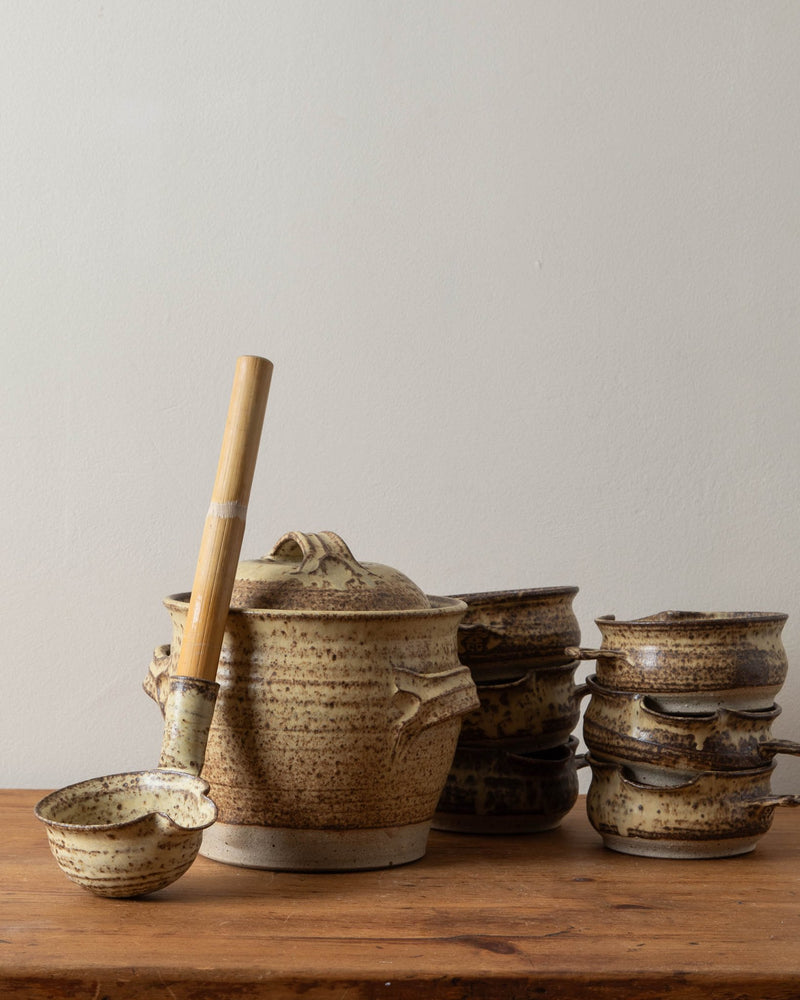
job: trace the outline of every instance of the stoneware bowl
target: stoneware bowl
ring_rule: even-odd
[[[485,682],[477,684],[477,692],[481,707],[463,717],[459,745],[480,745],[491,744],[497,749],[529,751],[557,746],[566,742],[580,721],[581,700],[587,689],[574,683],[574,678],[579,661],[571,661],[564,665],[531,670],[520,678],[502,682]]]
[[[573,658],[565,655],[563,648],[580,643],[580,628],[571,605],[579,588],[571,586],[498,591],[457,595],[468,607],[458,631],[458,645],[461,662],[469,665],[475,681],[490,681],[522,677],[529,669],[566,664]]]
[[[679,784],[661,785],[638,780],[621,764],[599,760],[589,753],[592,778],[586,800],[587,816],[607,847],[623,853],[662,858],[718,858],[748,853],[770,828],[775,807],[800,805],[800,795],[772,795],[770,786],[774,763],[757,768],[739,771],[710,771],[697,773]]]
[[[556,828],[575,804],[578,794],[578,785],[576,752],[578,741],[573,737],[559,747],[527,753],[515,753],[493,748],[459,746],[434,818],[434,825],[437,829],[454,832],[496,834],[535,833]]]
[[[663,712],[654,698],[643,693],[610,690],[598,684],[595,677],[589,677],[585,684],[590,696],[583,718],[583,736],[588,748],[597,756],[679,770],[686,772],[701,770],[738,770],[761,767],[779,754],[800,755],[800,743],[772,738],[771,727],[781,710],[777,704],[758,710],[711,709],[693,714]]]
[[[602,636],[600,649],[569,649],[570,654],[582,659],[597,660],[596,680],[606,688],[657,694],[660,707],[666,712],[697,712],[708,708],[769,709],[786,678],[789,662],[780,636],[788,615],[781,613],[742,612],[708,613],[669,611],[636,620],[620,621],[609,615],[595,619]]]
[[[52,853],[68,878],[99,896],[130,897],[151,893],[172,883],[190,867],[200,848],[203,830],[211,826],[218,814],[215,805],[206,795],[209,788],[207,781],[187,773],[158,769],[150,771],[133,772],[92,779],[68,786],[43,798],[35,808],[35,814],[45,824]]]
[[[330,531],[309,535],[293,531],[281,539],[266,558],[243,563],[239,600],[286,602],[290,607],[231,607],[216,678],[220,687],[209,735],[203,772],[219,810],[219,820],[204,836],[201,854],[230,864],[300,871],[377,869],[415,860],[425,853],[431,821],[454,755],[462,716],[479,705],[469,669],[458,661],[456,636],[465,603],[451,598],[429,597],[399,572],[376,563],[358,563],[342,540]],[[160,703],[178,657],[189,600],[185,593],[164,600],[174,625],[171,645],[157,648],[144,689]],[[390,609],[384,605],[403,602],[407,606]]]

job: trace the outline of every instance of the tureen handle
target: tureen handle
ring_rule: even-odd
[[[171,648],[170,643],[156,647],[146,676],[142,685],[146,694],[160,706],[163,715],[165,709],[169,688],[170,680]]]
[[[392,698],[392,709],[396,714],[393,752],[397,752],[402,742],[406,742],[437,723],[463,715],[480,707],[476,686],[467,667],[460,665],[454,669],[431,674],[424,674],[401,667],[394,667],[394,679],[397,690]]]

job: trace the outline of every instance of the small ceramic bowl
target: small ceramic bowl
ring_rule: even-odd
[[[65,875],[74,882],[100,896],[113,897],[133,897],[152,893],[172,883],[188,869],[197,855],[204,830],[213,824],[217,815],[216,805],[206,796],[210,786],[203,779],[184,772],[158,769],[95,778],[65,787],[43,798],[35,807],[35,815],[45,824],[52,853]]]
[[[573,807],[578,795],[578,761],[576,757],[577,740],[573,736],[563,746],[527,753],[514,753],[482,747],[459,747],[433,821],[434,828],[451,832],[496,834],[534,833],[551,830],[559,826],[563,818]]]
[[[529,670],[568,663],[573,658],[564,654],[564,648],[580,642],[580,627],[571,606],[579,588],[572,586],[496,591],[458,595],[468,606],[458,630],[459,659],[470,667],[475,681],[494,681],[521,677]]]
[[[667,611],[639,619],[622,621],[611,615],[594,619],[603,636],[600,649],[568,649],[569,654],[584,660],[597,660],[597,682],[610,689],[656,694],[663,712],[693,712],[716,708],[754,710],[771,708],[787,674],[789,661],[780,636],[788,616],[783,613],[757,612],[701,612]]]
[[[587,688],[575,685],[574,678],[579,661],[572,661],[567,664],[529,671],[520,678],[498,683],[477,683],[477,692],[481,707],[463,717],[459,745],[492,745],[494,749],[533,751],[557,746],[566,742],[580,721],[581,700]]]
[[[697,773],[678,784],[664,785],[638,780],[628,767],[616,762],[602,761],[589,753],[588,761],[592,769],[592,778],[586,801],[588,818],[606,846],[618,852],[642,856],[683,859],[727,857],[751,852],[770,826],[776,806],[800,806],[800,796],[771,794],[770,782],[775,763],[742,771],[710,771]]]
[[[583,736],[589,750],[598,756],[690,772],[700,770],[740,770],[763,766],[779,754],[800,755],[800,743],[772,738],[771,726],[782,710],[777,704],[758,710],[707,709],[697,713],[671,713],[662,711],[656,698],[643,693],[611,690],[600,685],[595,677],[589,677],[585,685],[590,697],[583,719]]]

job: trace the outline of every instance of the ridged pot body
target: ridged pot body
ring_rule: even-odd
[[[431,608],[389,612],[271,610],[234,608],[229,613],[217,676],[220,688],[208,739],[203,776],[209,781],[221,824],[282,830],[341,831],[406,827],[430,822],[452,760],[463,715],[478,704],[469,670],[457,661],[456,632],[464,604],[445,598],[430,598]],[[158,649],[145,688],[156,697],[178,660],[189,595],[178,595],[164,601],[173,622],[172,646]],[[316,856],[304,864],[302,858],[285,866],[309,869],[340,866]]]

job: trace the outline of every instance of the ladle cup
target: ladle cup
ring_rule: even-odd
[[[90,779],[49,794],[35,806],[35,815],[46,825],[51,851],[67,877],[100,896],[131,897],[151,893],[172,883],[188,869],[199,851],[203,830],[216,821],[217,807],[207,795],[210,786],[200,776],[218,688],[215,678],[240,550],[273,366],[267,359],[247,356],[238,359],[211,503],[205,521],[178,667],[170,686],[158,768]]]

